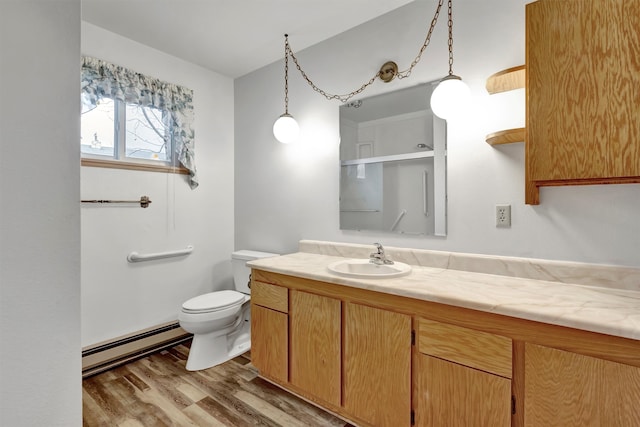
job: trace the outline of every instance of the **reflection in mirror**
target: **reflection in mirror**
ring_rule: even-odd
[[[351,102],[340,107],[340,133],[341,137],[340,154],[341,165],[340,180],[340,228],[344,230],[369,230],[408,234],[446,236],[446,122],[432,114],[429,100],[437,82],[431,82],[404,89]]]

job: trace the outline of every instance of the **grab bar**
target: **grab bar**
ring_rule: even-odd
[[[407,212],[404,208],[399,214],[397,218],[393,224],[390,229],[390,231],[394,231],[400,221]]]
[[[425,169],[423,172],[422,187],[423,185],[423,212],[425,216],[429,216],[428,205],[428,173]]]
[[[189,255],[193,251],[194,247],[190,245],[185,248],[186,249],[171,251],[164,252],[145,254],[140,254],[137,252],[131,252],[127,257],[128,262],[132,263],[137,262],[147,261],[165,258],[175,257]]]

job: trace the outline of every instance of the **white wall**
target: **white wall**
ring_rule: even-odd
[[[188,87],[194,91],[196,162],[200,184],[196,190],[190,189],[183,175],[84,167],[81,173],[81,193],[83,199],[135,200],[147,194],[153,202],[148,209],[132,206],[82,205],[82,345],[86,346],[168,321],[175,321],[181,304],[187,299],[200,294],[232,287],[230,255],[233,250],[234,207],[233,202],[233,83],[231,79],[178,59],[90,24],[82,22],[82,54],[96,57],[163,80]],[[150,253],[184,248],[192,244],[196,249],[187,257],[132,264],[127,262],[126,257],[130,252]]]
[[[79,157],[79,121],[80,0],[2,0],[0,4],[0,426],[81,426],[80,337],[80,224],[79,191],[80,184]]]
[[[338,220],[338,132],[338,101],[328,101],[313,91],[290,63],[289,88],[289,111],[298,121],[302,130],[301,144],[281,145],[272,136],[271,125],[283,111],[283,60],[242,77],[235,82],[236,154],[235,245],[284,253],[296,251],[299,238],[363,243],[381,242],[388,245],[452,251],[639,266],[638,246],[640,241],[640,184],[542,188],[540,206],[524,205],[524,148],[522,143],[493,148],[484,141],[486,135],[500,129],[522,126],[524,122],[524,99],[520,93],[489,96],[484,88],[487,77],[501,69],[525,63],[525,0],[457,0],[454,4],[454,72],[462,76],[472,89],[473,99],[470,113],[465,119],[448,122],[448,236],[444,238],[428,237],[406,237],[389,234],[339,231]],[[347,93],[369,79],[387,59],[396,61],[401,69],[407,68],[421,46],[436,4],[436,0],[418,0],[389,14],[300,52],[295,51],[296,33],[290,34],[289,40],[303,68],[315,83],[328,92]],[[436,79],[447,74],[446,4],[431,42],[410,78],[385,84],[378,81],[363,94],[368,96]],[[495,204],[511,204],[513,226],[508,229],[496,229],[494,221]]]

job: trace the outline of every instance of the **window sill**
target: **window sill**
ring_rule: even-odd
[[[110,160],[102,160],[98,159],[82,158],[81,161],[81,166],[109,168],[144,171],[151,172],[172,173],[188,175],[189,171],[183,167],[178,167],[159,165],[135,163]]]

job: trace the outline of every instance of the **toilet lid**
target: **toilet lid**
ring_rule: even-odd
[[[183,310],[187,312],[210,312],[232,307],[232,306],[241,304],[245,299],[245,295],[239,292],[230,290],[224,290],[222,291],[212,292],[192,298],[185,302],[182,306]]]

